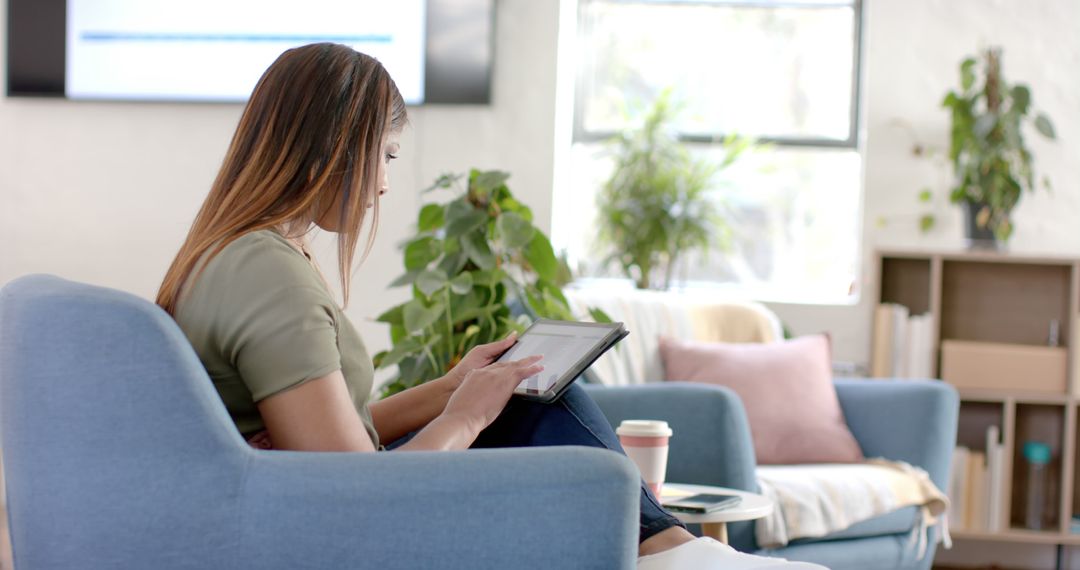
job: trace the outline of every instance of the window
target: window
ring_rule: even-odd
[[[565,249],[571,262],[586,276],[617,276],[617,269],[599,265],[605,254],[595,242],[595,195],[612,170],[604,142],[615,133],[635,126],[635,109],[642,109],[667,89],[682,108],[673,127],[696,155],[722,157],[722,148],[714,143],[732,132],[768,143],[766,147],[742,158],[718,176],[712,195],[721,203],[733,235],[726,250],[704,255],[690,251],[676,271],[679,288],[734,287],[763,300],[803,302],[849,302],[857,271],[861,231],[860,202],[861,159],[858,149],[858,85],[861,0],[579,0],[573,144],[565,184],[556,197],[557,216],[552,230],[556,245]]]

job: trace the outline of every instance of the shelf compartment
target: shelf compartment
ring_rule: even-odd
[[[906,306],[913,315],[922,314],[930,311],[931,301],[931,262],[929,258],[882,257],[881,262],[881,279],[880,302],[885,303],[893,303]]]
[[[957,445],[969,449],[968,455],[954,457],[951,485],[947,491],[952,501],[950,525],[955,530],[976,533],[982,533],[1005,529],[1008,520],[1007,505],[1003,492],[1008,486],[1008,453],[1002,453],[1003,469],[999,472],[1004,479],[999,489],[1001,493],[998,498],[1000,509],[995,522],[991,520],[989,497],[992,492],[987,467],[990,454],[987,447],[988,431],[992,426],[996,426],[1007,450],[1010,446],[1006,434],[1013,421],[1015,407],[1010,401],[1000,402],[961,401],[958,422]]]
[[[1048,346],[1052,321],[1058,323],[1058,346],[1067,346],[1073,319],[1069,316],[1072,265],[1021,263],[1012,264],[971,261],[944,260],[942,269],[941,338],[1038,346]]]
[[[1060,506],[1063,490],[1062,464],[1066,421],[1066,407],[1061,405],[1039,404],[1020,404],[1016,406],[1015,431],[1011,453],[1012,457],[1010,515],[1009,521],[1010,531],[1039,532],[1028,528],[1025,521],[1028,503],[1028,464],[1023,455],[1024,443],[1030,441],[1039,441],[1050,446],[1051,459],[1046,469],[1050,472],[1045,476],[1044,503],[1041,530],[1060,533],[1063,523]]]

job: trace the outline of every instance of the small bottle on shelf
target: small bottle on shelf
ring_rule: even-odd
[[[1049,480],[1048,468],[1051,458],[1051,451],[1049,446],[1043,442],[1033,441],[1026,441],[1023,447],[1023,455],[1028,465],[1025,520],[1025,526],[1032,530],[1042,530],[1044,525],[1046,501],[1047,501]]]

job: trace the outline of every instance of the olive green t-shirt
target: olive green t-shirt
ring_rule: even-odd
[[[241,434],[248,437],[265,428],[255,402],[341,369],[351,398],[377,449],[380,444],[367,407],[374,379],[373,363],[358,333],[330,295],[324,281],[306,257],[275,231],[265,230],[248,233],[230,243],[209,262],[194,282],[188,284],[177,306],[174,317],[196,351]]]

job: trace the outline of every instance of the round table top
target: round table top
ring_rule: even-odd
[[[672,512],[679,520],[685,523],[721,523],[753,520],[765,517],[773,511],[775,504],[773,500],[762,495],[744,491],[720,487],[673,483],[664,483],[662,489],[661,503],[694,494],[704,493],[737,495],[741,497],[739,504],[713,512],[703,514]]]

